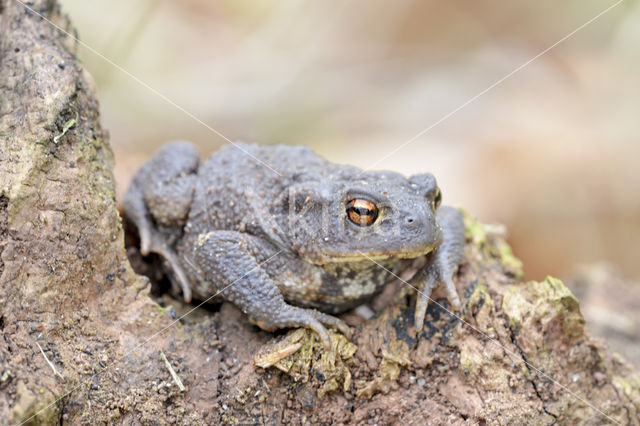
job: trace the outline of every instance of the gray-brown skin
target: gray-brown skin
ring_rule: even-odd
[[[348,336],[351,331],[342,321],[332,316],[365,302],[380,290],[389,279],[405,270],[417,257],[428,254],[427,263],[410,281],[419,291],[414,326],[422,328],[429,295],[436,284],[443,283],[453,304],[460,304],[452,279],[463,254],[464,226],[460,212],[450,207],[439,207],[440,191],[433,176],[427,173],[408,177],[386,171],[366,171],[350,166],[332,164],[306,148],[281,145],[273,146],[239,143],[223,148],[200,165],[198,149],[186,142],[176,142],[159,149],[136,175],[123,201],[125,214],[136,224],[140,235],[142,255],[154,251],[162,256],[166,270],[176,289],[181,289],[186,302],[193,297],[204,301],[217,294],[236,305],[262,328],[268,330],[303,326],[317,331],[326,349],[331,343],[324,325],[336,327]],[[378,214],[370,224],[355,224],[347,211],[349,202],[355,199],[376,205]]]

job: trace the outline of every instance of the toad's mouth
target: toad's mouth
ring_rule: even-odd
[[[339,253],[335,252],[327,253],[315,253],[312,255],[300,255],[307,261],[316,265],[322,265],[340,263],[353,263],[371,261],[376,262],[391,259],[414,259],[432,252],[435,248],[434,244],[426,247],[421,247],[420,249],[412,250],[366,251],[358,251],[346,253]]]

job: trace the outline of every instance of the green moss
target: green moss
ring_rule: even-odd
[[[337,390],[340,389],[340,386],[337,379],[334,377],[324,382],[324,384],[318,390],[317,394],[319,398],[322,398],[329,393]]]
[[[482,359],[478,355],[474,354],[466,347],[462,347],[460,353],[460,369],[468,380],[473,383],[476,381],[481,367]]]
[[[382,349],[382,355],[384,359],[395,363],[401,366],[410,366],[411,362],[409,354],[409,350],[408,346],[406,342],[401,340],[392,340],[389,344],[387,348]]]
[[[484,225],[481,223],[469,213],[466,210],[460,209],[461,214],[463,215],[463,219],[465,228],[465,238],[472,243],[478,246],[482,247],[486,245],[487,241],[487,234],[485,230]]]
[[[512,328],[520,328],[522,325],[523,317],[531,311],[531,305],[524,297],[521,292],[522,287],[518,286],[509,286],[504,293],[503,296],[502,310],[506,315],[509,320],[509,326]]]
[[[290,343],[299,345],[299,349],[294,353],[279,361],[275,365],[275,367],[285,372],[296,381],[306,381],[308,380],[312,362],[315,337],[313,333],[304,329],[298,329],[291,333],[293,339]]]
[[[502,226],[486,225],[481,223],[467,212],[463,210],[460,210],[463,216],[465,228],[465,236],[466,240],[480,249],[481,253],[495,257],[509,274],[520,280],[523,276],[523,262],[514,255],[511,248],[504,240],[503,235],[505,231]]]
[[[571,339],[578,338],[584,334],[584,320],[580,311],[578,300],[564,284],[558,278],[548,277],[543,281],[539,282],[533,281],[527,283],[525,287],[519,286],[509,286],[503,295],[502,311],[507,315],[511,328],[522,327],[531,322],[540,322],[544,331],[552,321],[561,320],[566,335]]]
[[[584,331],[584,319],[581,314],[578,300],[568,288],[564,285],[562,281],[549,275],[543,282],[528,282],[527,287],[537,301],[535,308],[535,313],[540,319],[542,324],[545,325],[557,317],[562,318],[565,331],[569,338],[573,339],[583,335]]]
[[[625,378],[620,376],[613,376],[612,381],[613,385],[624,393],[626,397],[633,401],[633,400],[637,400],[640,405],[640,377]]]
[[[154,308],[158,313],[163,314],[164,314],[166,310],[169,307],[164,307],[158,304],[156,304],[155,303]]]
[[[332,347],[330,351],[323,351],[319,361],[314,363],[312,368],[315,372],[320,373],[325,380],[325,382],[318,391],[318,397],[322,397],[328,393],[339,388],[337,385],[341,383],[344,391],[350,390],[352,376],[350,371],[343,361],[350,359],[357,350],[357,346],[350,342],[341,334],[330,331]]]
[[[401,372],[402,368],[398,363],[385,359],[380,364],[378,371],[378,376],[373,380],[367,383],[361,388],[357,390],[356,395],[359,397],[371,398],[376,392],[387,393],[396,382]]]
[[[492,306],[493,302],[488,292],[487,286],[483,283],[478,283],[475,288],[469,299],[468,303],[469,307],[473,307],[478,305],[482,303],[484,305]]]
[[[23,382],[19,380],[17,387],[16,403],[12,408],[9,416],[12,423],[19,424],[26,421],[26,424],[52,424],[57,423],[59,413],[57,404],[54,404],[55,396],[47,390],[41,387],[39,391],[40,397],[29,390]]]
[[[501,240],[497,245],[491,248],[491,253],[499,259],[501,264],[508,270],[512,272],[515,277],[519,279],[524,276],[523,269],[523,265],[522,261],[515,256],[512,251],[511,248],[505,241]]]
[[[233,415],[229,415],[225,413],[222,416],[224,422],[230,424],[239,424],[239,423],[238,419],[234,416]]]
[[[391,387],[395,385],[403,367],[407,367],[411,365],[411,361],[409,355],[409,348],[406,342],[401,340],[394,339],[389,342],[387,347],[382,350],[383,359],[379,366],[377,373],[377,377],[366,384],[356,392],[356,396],[369,398],[378,392],[387,393]]]
[[[623,356],[619,353],[618,352],[614,352],[613,354],[612,352],[612,359],[615,363],[619,365],[623,365],[625,364],[625,360]]]
[[[266,346],[254,357],[254,362],[258,367],[267,368],[273,366],[284,372],[296,381],[307,382],[313,377],[319,378],[322,383],[317,396],[322,397],[328,393],[341,387],[346,391],[351,387],[351,373],[344,362],[351,359],[357,350],[357,346],[347,340],[343,335],[332,330],[328,330],[331,337],[331,348],[328,352],[322,348],[320,342],[316,342],[315,333],[306,329],[297,329],[289,332],[282,340]],[[320,358],[316,357],[319,352]]]

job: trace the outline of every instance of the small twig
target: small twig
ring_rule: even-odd
[[[62,133],[58,135],[53,138],[53,141],[56,145],[59,141],[61,137],[62,138],[71,128],[77,124],[79,116],[78,112],[76,110],[76,117],[69,120],[63,125]]]
[[[169,371],[174,381],[182,393],[185,391],[185,388],[177,374],[172,367],[165,355],[163,351],[161,349],[160,353],[161,357]]]
[[[53,371],[55,375],[57,375],[64,380],[64,377],[58,372],[53,364],[48,358],[42,348],[36,340],[36,345],[37,345],[46,361]]]

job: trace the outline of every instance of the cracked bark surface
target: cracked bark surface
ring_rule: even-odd
[[[344,423],[563,424],[640,423],[640,379],[620,357],[609,353],[603,342],[586,335],[578,301],[559,280],[523,283],[520,263],[511,253],[499,228],[483,226],[467,215],[467,247],[456,282],[465,306],[454,314],[443,294],[437,291],[428,311],[423,330],[414,330],[411,297],[406,286],[394,284],[375,318],[365,321],[352,313],[343,317],[354,326],[352,342],[334,334],[334,350],[325,353],[311,332],[295,331],[272,334],[257,330],[232,304],[197,310],[175,323],[175,319],[192,309],[164,295],[160,305],[150,297],[148,280],[133,273],[125,252],[124,236],[113,190],[113,156],[99,119],[97,98],[91,78],[76,61],[74,42],[17,2],[0,0],[0,329],[0,424],[106,423],[143,424],[186,423]],[[74,34],[72,26],[54,1],[30,1],[32,8]],[[180,393],[159,354],[162,350],[187,389]],[[130,248],[135,265],[153,269]],[[271,368],[255,367],[256,358],[270,360]],[[281,359],[282,347],[297,350]]]

